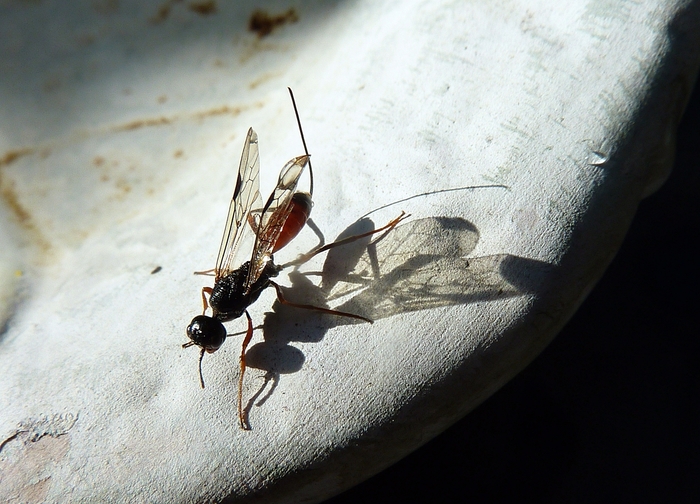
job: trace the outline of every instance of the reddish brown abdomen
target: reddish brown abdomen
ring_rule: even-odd
[[[272,254],[284,247],[301,231],[309,217],[313,205],[310,194],[299,192],[293,195],[292,200],[292,209],[273,248]]]

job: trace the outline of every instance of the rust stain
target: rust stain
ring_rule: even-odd
[[[242,106],[238,107],[225,105],[218,107],[182,115],[165,116],[150,118],[138,119],[122,124],[112,126],[107,128],[107,132],[118,132],[131,131],[147,127],[152,127],[168,125],[181,120],[193,119],[199,120],[211,117],[226,115],[237,116],[246,110],[253,107],[260,108],[264,105],[260,102],[257,102],[251,107]]]
[[[212,0],[208,0],[206,1],[197,1],[189,2],[188,9],[201,15],[210,15],[216,12],[216,2]]]
[[[166,20],[169,16],[172,6],[172,0],[161,5],[153,16],[148,20],[152,24],[158,24]]]
[[[6,205],[12,218],[25,235],[27,241],[32,243],[41,254],[41,262],[53,259],[56,250],[41,223],[33,212],[31,204],[32,198],[41,198],[40,194],[22,194],[17,187],[17,182],[11,178],[6,168],[24,157],[37,155],[43,158],[48,157],[54,148],[99,135],[136,131],[143,128],[169,125],[177,121],[196,120],[200,121],[219,116],[237,116],[248,109],[264,107],[264,102],[255,102],[250,105],[240,106],[225,105],[186,113],[138,119],[119,124],[101,127],[88,131],[76,132],[56,141],[46,144],[12,149],[0,154],[0,204]],[[133,184],[127,177],[116,177],[108,172],[106,168],[120,164],[101,155],[94,155],[91,160],[91,165],[102,172],[99,176],[102,183],[112,182],[115,186],[116,192],[114,199],[121,201],[134,192]],[[176,149],[172,155],[176,158],[181,158],[185,155],[183,149]],[[154,194],[153,188],[146,188],[146,194]],[[136,166],[128,166],[129,171],[136,171]]]
[[[259,38],[263,38],[271,34],[273,30],[286,24],[295,23],[300,19],[294,8],[291,8],[283,13],[276,15],[271,15],[260,9],[256,9],[252,14],[249,20],[248,27],[249,31],[256,33]]]
[[[0,194],[14,215],[20,225],[26,228],[34,229],[30,212],[20,203],[18,196],[15,190],[15,185],[13,180],[8,183],[5,183],[4,176],[0,181]]]
[[[0,171],[0,196],[10,210],[20,227],[24,229],[33,239],[44,252],[49,252],[52,248],[50,243],[45,237],[35,222],[30,211],[21,203],[15,187],[15,182],[11,180],[7,180]]]
[[[192,117],[196,119],[200,119],[217,116],[224,115],[231,115],[236,116],[243,112],[243,109],[239,107],[229,107],[231,106],[223,106],[207,110],[200,112],[193,113]]]
[[[281,75],[281,73],[276,72],[274,73],[268,73],[264,74],[258,78],[253,81],[248,85],[249,89],[254,89],[268,81],[272,79]]]
[[[263,41],[259,38],[254,38],[250,44],[246,47],[245,47],[238,61],[243,65],[258,54],[267,51],[282,51],[286,48],[278,44],[274,44],[269,42]]]
[[[193,12],[203,16],[207,16],[217,12],[217,6],[215,0],[200,0],[196,1],[191,1],[187,6],[188,9]],[[149,22],[154,25],[159,24],[168,19],[174,5],[179,3],[183,0],[167,0],[160,5],[154,15],[149,18]]]
[[[115,186],[118,192],[115,197],[117,200],[121,201],[132,191],[132,187],[128,180],[120,176],[115,182]]]
[[[143,128],[165,126],[181,121],[192,120],[201,120],[213,117],[228,115],[235,117],[248,110],[255,108],[260,108],[264,107],[264,102],[256,102],[251,105],[243,106],[234,106],[226,105],[184,114],[175,114],[171,116],[165,116],[137,119],[124,123],[71,134],[61,140],[33,147],[25,147],[9,150],[0,155],[0,169],[8,166],[23,157],[37,154],[43,158],[48,157],[54,148],[101,134],[133,131]],[[106,161],[102,156],[95,156],[92,161],[95,166],[99,167],[104,165]],[[3,172],[0,171],[0,180]]]
[[[161,5],[158,9],[154,15],[148,18],[148,22],[152,24],[156,24],[161,23],[167,19],[170,14],[170,2],[165,4]]]
[[[251,105],[245,106],[234,106],[224,105],[217,107],[184,114],[139,119],[120,124],[99,128],[85,132],[70,134],[59,141],[33,147],[26,147],[9,150],[0,155],[0,199],[6,204],[18,225],[26,232],[30,240],[34,243],[46,254],[52,253],[54,248],[43,232],[40,225],[31,211],[31,207],[27,207],[22,201],[21,195],[17,191],[16,182],[10,178],[4,169],[23,157],[37,154],[43,158],[48,157],[53,148],[98,135],[134,131],[142,128],[169,125],[177,121],[188,120],[203,120],[213,117],[229,115],[236,116],[249,109],[264,107],[264,102],[256,102]],[[117,199],[122,199],[132,191],[132,185],[124,178],[115,180],[117,192]],[[92,158],[92,165],[100,169],[106,169],[108,162],[115,166],[119,162],[110,162],[102,156],[97,155]],[[105,171],[100,177],[101,182],[110,182],[114,178]],[[176,158],[184,157],[184,150],[178,149],[172,154]],[[134,171],[135,167],[131,166],[129,171]]]
[[[169,125],[182,120],[197,120],[226,115],[237,116],[247,110],[254,108],[260,108],[264,107],[264,102],[256,102],[249,106],[234,106],[224,105],[209,109],[178,115],[154,117],[133,120],[122,124],[118,124],[69,136],[62,142],[8,150],[0,158],[0,169],[10,165],[22,157],[38,154],[43,158],[48,157],[51,153],[52,148],[79,139],[83,139],[104,133],[132,131],[143,128]],[[99,167],[105,163],[105,159],[101,156],[94,156],[93,164]]]
[[[115,132],[124,131],[130,131],[143,128],[144,127],[149,127],[165,125],[171,124],[173,120],[172,118],[164,117],[160,117],[156,118],[152,118],[137,120],[132,121],[125,124],[113,126],[111,130]]]
[[[22,148],[5,152],[5,154],[0,160],[0,168],[9,165],[18,159],[25,156],[33,154],[36,150],[33,148]]]
[[[34,148],[23,148],[7,151],[0,160],[0,197],[9,209],[18,225],[25,231],[44,253],[51,253],[52,247],[48,239],[45,237],[28,208],[21,203],[14,181],[9,179],[2,169],[6,167],[24,156],[32,155],[38,151],[42,154],[46,151],[46,148],[42,149]]]

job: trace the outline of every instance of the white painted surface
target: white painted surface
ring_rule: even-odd
[[[671,53],[666,31],[681,7],[673,2],[477,4],[434,2],[320,2],[297,7],[299,19],[260,39],[245,30],[251,5],[217,5],[217,12],[202,17],[178,2],[156,23],[157,4],[92,2],[71,13],[58,1],[0,6],[3,54],[0,60],[0,182],[3,193],[2,311],[6,320],[0,344],[0,432],[6,441],[1,453],[3,495],[29,501],[108,500],[202,501],[267,491],[269,501],[316,500],[346,488],[404,455],[477,405],[529,362],[556,333],[596,281],[616,249],[643,193],[665,175],[668,144],[698,64],[689,40]],[[405,209],[413,217],[376,247],[380,276],[333,305],[375,317],[373,326],[296,311],[271,311],[275,293],[266,292],[250,311],[257,325],[244,390],[253,431],[240,431],[236,418],[238,338],[204,359],[205,391],[197,383],[197,352],[182,350],[185,326],[200,309],[199,289],[210,280],[190,273],[213,266],[245,133],[250,125],[260,134],[263,194],[269,192],[283,163],[302,152],[285,86],[295,90],[315,170],[314,220],[328,242],[366,214],[379,226]],[[317,240],[309,229],[276,257],[281,264],[313,246]],[[281,284],[297,283],[288,297],[308,301],[318,291],[282,274]],[[507,187],[439,192],[444,189],[488,184]],[[341,275],[330,296],[354,287]],[[338,251],[324,265],[337,267],[350,253]],[[245,329],[240,319],[226,324],[231,333]],[[286,11],[287,4],[267,6],[272,15]],[[323,256],[302,271],[324,268]],[[655,82],[671,91],[655,95]],[[355,269],[370,268],[364,257]]]

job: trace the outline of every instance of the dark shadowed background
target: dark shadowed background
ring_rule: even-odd
[[[422,503],[450,499],[477,502],[700,502],[700,313],[698,289],[700,265],[700,86],[696,86],[678,132],[677,155],[673,172],[663,188],[642,202],[622,247],[596,288],[551,345],[526,369],[481,406],[437,438],[382,473],[330,500],[326,504],[375,503]]]

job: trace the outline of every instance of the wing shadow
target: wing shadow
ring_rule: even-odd
[[[289,275],[292,286],[283,288],[285,297],[290,301],[358,314],[376,320],[414,311],[513,297],[537,291],[552,268],[549,264],[508,254],[468,257],[479,241],[479,232],[472,223],[460,217],[433,217],[406,222],[372,243],[369,238],[329,250],[321,271],[302,271],[297,267]],[[265,382],[248,403],[248,411],[254,403],[261,406],[275,389],[281,375],[299,371],[305,360],[303,353],[291,342],[320,342],[330,328],[343,325],[365,323],[351,318],[329,315],[287,306],[275,301],[272,312],[267,312],[262,325],[264,341],[251,347],[246,354],[248,366],[267,371]],[[344,231],[339,238],[375,229],[371,219],[362,218]],[[270,390],[258,400],[270,382]],[[311,280],[320,276],[319,286]]]

